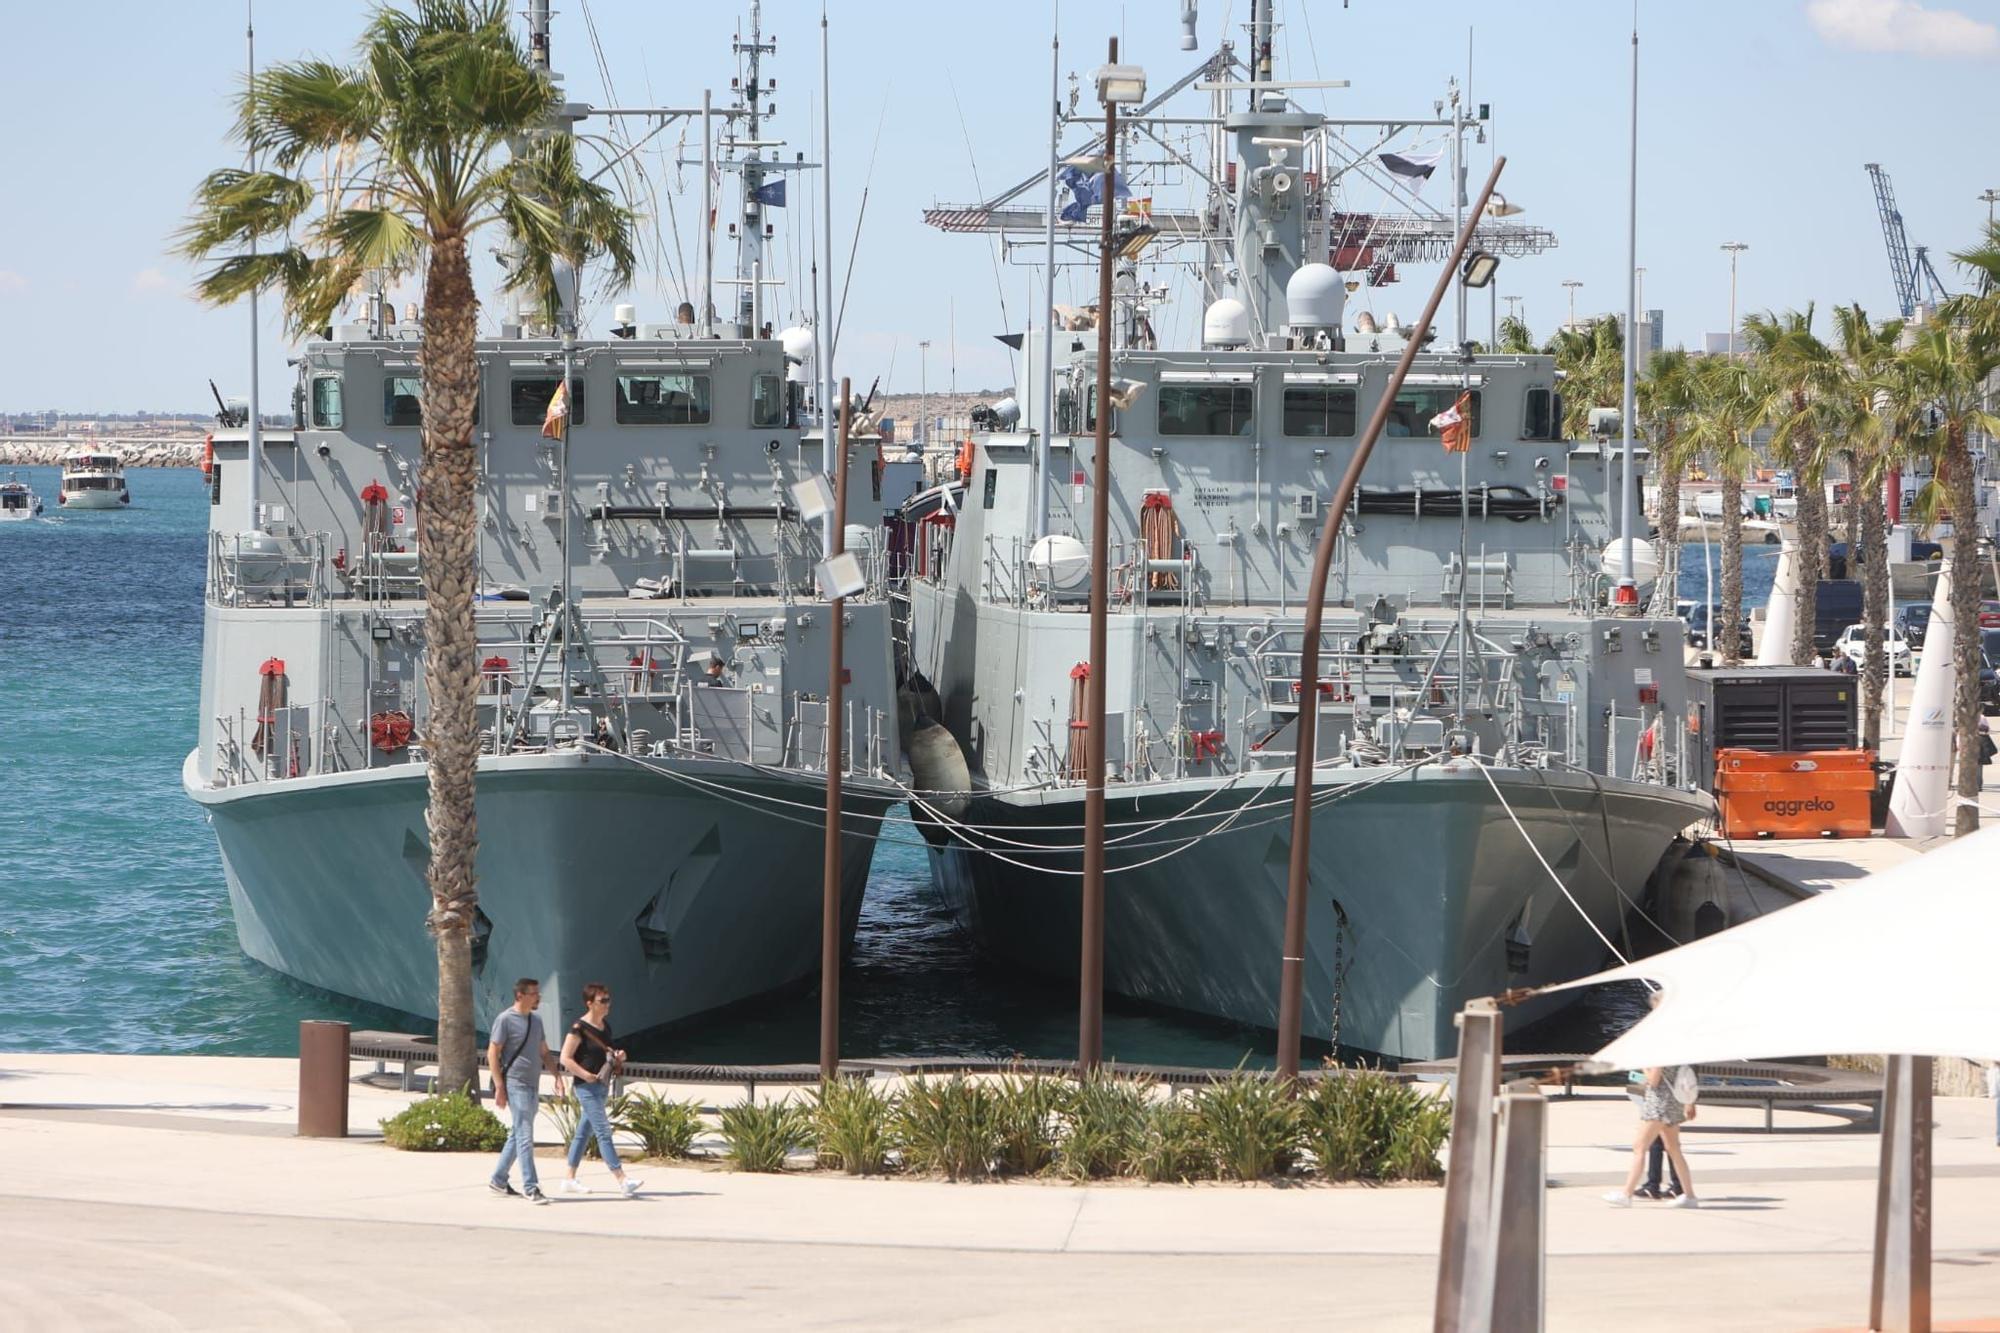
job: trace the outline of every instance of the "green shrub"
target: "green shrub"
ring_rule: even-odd
[[[957,1076],[935,1084],[920,1076],[904,1090],[895,1110],[895,1132],[905,1163],[913,1170],[942,1173],[952,1181],[989,1175],[1000,1149],[1000,1128],[994,1093],[983,1084]]]
[[[810,1114],[803,1108],[788,1102],[759,1105],[751,1101],[720,1109],[720,1129],[726,1145],[726,1157],[736,1169],[749,1172],[775,1173],[783,1171],[789,1152],[812,1142],[812,1122]]]
[[[641,1092],[621,1098],[623,1105],[614,1116],[614,1127],[638,1138],[645,1156],[661,1158],[684,1158],[690,1155],[694,1142],[706,1129],[697,1103],[669,1099],[658,1093]]]
[[[433,1152],[497,1152],[505,1145],[510,1128],[462,1090],[419,1100],[395,1115],[379,1122],[388,1145],[399,1150]]]
[[[1300,1100],[1304,1143],[1311,1152],[1319,1174],[1330,1180],[1435,1179],[1440,1173],[1437,1155],[1450,1130],[1450,1099],[1433,1098],[1378,1071],[1365,1069],[1328,1075],[1314,1083]]]
[[[888,1170],[888,1153],[896,1145],[892,1128],[896,1102],[880,1095],[865,1079],[845,1078],[824,1083],[816,1092],[812,1110],[813,1134],[820,1166],[854,1175],[880,1174]]]
[[[559,1098],[554,1098],[545,1103],[547,1113],[555,1124],[561,1142],[566,1148],[574,1139],[579,1127],[585,1123],[580,1101],[572,1089]],[[623,1122],[631,1102],[631,1094],[621,1093],[607,1101],[606,1113],[614,1132],[625,1127]],[[601,1160],[601,1153],[596,1136],[593,1132],[586,1137],[584,1153],[587,1160]]]
[[[1296,1157],[1300,1113],[1288,1087],[1278,1079],[1261,1077],[1240,1068],[1227,1079],[1199,1090],[1192,1105],[1220,1173],[1227,1179],[1257,1180],[1284,1173]]]
[[[998,1170],[1003,1174],[1035,1175],[1047,1170],[1055,1160],[1060,1116],[1069,1099],[1069,1085],[1064,1081],[1036,1074],[1004,1076],[993,1091],[999,1139]]]
[[[1141,1085],[1100,1070],[1081,1079],[1070,1092],[1063,1114],[1065,1131],[1058,1150],[1057,1168],[1071,1180],[1120,1175],[1132,1169],[1146,1116],[1146,1097]]]
[[[1133,1169],[1140,1177],[1153,1182],[1182,1182],[1212,1177],[1215,1171],[1214,1154],[1205,1131],[1203,1120],[1191,1103],[1174,1098],[1146,1105]]]

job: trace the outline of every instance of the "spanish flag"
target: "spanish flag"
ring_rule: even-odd
[[[1448,452],[1465,452],[1469,450],[1470,434],[1470,391],[1461,391],[1451,407],[1430,419],[1430,426],[1440,430],[1443,447]]]
[[[569,410],[566,382],[561,382],[558,386],[548,405],[541,431],[541,437],[553,439],[566,439]]]

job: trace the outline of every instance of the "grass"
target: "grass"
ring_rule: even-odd
[[[1329,1180],[1431,1180],[1443,1174],[1437,1156],[1450,1131],[1451,1103],[1447,1097],[1428,1097],[1414,1087],[1397,1082],[1378,1071],[1362,1069],[1316,1081],[1298,1101],[1302,1120],[1301,1141],[1313,1157],[1318,1174]]]
[[[1072,1089],[1063,1112],[1064,1132],[1058,1149],[1057,1170],[1074,1181],[1125,1174],[1136,1159],[1146,1118],[1146,1096],[1141,1084],[1101,1071],[1085,1076]]]
[[[1297,1156],[1300,1110],[1287,1085],[1275,1078],[1262,1077],[1239,1069],[1227,1079],[1202,1088],[1195,1096],[1193,1110],[1219,1173],[1226,1178],[1245,1182],[1285,1174]]]
[[[958,1076],[936,1083],[919,1076],[907,1087],[897,1103],[893,1124],[905,1164],[915,1171],[940,1173],[952,1181],[983,1178],[991,1173],[1001,1146],[1000,1118],[994,1093],[986,1085]]]
[[[720,1109],[720,1128],[726,1147],[725,1157],[735,1169],[748,1172],[775,1173],[783,1171],[790,1152],[812,1142],[812,1116],[803,1108],[788,1101],[758,1105],[753,1100]]]
[[[1139,1144],[1131,1167],[1137,1176],[1151,1182],[1185,1182],[1214,1176],[1215,1161],[1205,1124],[1194,1103],[1174,1097],[1147,1105],[1140,1129]]]
[[[817,1088],[811,1113],[819,1166],[856,1175],[882,1174],[888,1170],[888,1157],[895,1144],[893,1125],[897,1109],[896,1100],[883,1097],[862,1079],[834,1079]]]
[[[1048,1170],[1056,1159],[1062,1115],[1070,1099],[1070,1087],[1065,1081],[1037,1074],[1003,1076],[994,1089],[998,1136],[997,1169],[1003,1174],[1036,1175]]]

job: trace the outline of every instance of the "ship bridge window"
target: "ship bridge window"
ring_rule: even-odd
[[[622,424],[653,424],[684,425],[707,424],[711,421],[711,378],[705,375],[661,374],[657,375],[619,375],[616,380],[617,392],[615,410],[616,420]]]
[[[422,422],[420,376],[385,376],[383,383],[384,425],[393,427],[421,426]],[[482,415],[480,406],[481,394],[475,392],[473,403],[473,424],[478,425]]]
[[[1158,430],[1161,435],[1198,436],[1247,436],[1252,434],[1254,385],[1233,383],[1163,384],[1159,388]]]
[[[1459,392],[1455,387],[1401,388],[1394,401],[1384,433],[1391,438],[1440,438],[1442,429],[1430,424],[1433,419],[1451,408]],[[1469,421],[1472,438],[1478,438],[1481,432],[1481,392],[1473,389],[1469,394]]]
[[[1287,383],[1284,389],[1283,406],[1283,434],[1293,437],[1348,438],[1356,435],[1357,391],[1353,386]]]
[[[1523,436],[1525,440],[1554,441],[1560,440],[1563,411],[1563,401],[1561,395],[1546,387],[1534,387],[1526,391]]]
[[[312,427],[319,429],[339,430],[344,426],[344,414],[342,392],[342,380],[337,376],[314,376],[311,382],[310,414]]]
[[[756,427],[777,427],[783,424],[784,411],[783,378],[776,374],[758,374],[753,377],[751,405],[751,426]]]
[[[509,382],[510,421],[513,425],[540,427],[546,419],[549,407],[561,381],[560,376],[514,378]],[[571,424],[579,426],[586,423],[586,398],[583,379],[572,377],[568,397]]]

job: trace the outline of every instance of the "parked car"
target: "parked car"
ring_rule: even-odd
[[[1710,649],[1709,629],[1712,619],[1719,616],[1719,609],[1705,604],[1692,604],[1684,610],[1683,617],[1686,622],[1686,641],[1688,646],[1700,649]],[[1739,655],[1747,659],[1753,655],[1753,644],[1750,626],[1746,617],[1739,623],[1738,647]]]
[[[1989,714],[2000,714],[2000,628],[1988,628],[1981,631],[1982,645],[1982,668],[1980,674],[1980,692],[1983,712]]]
[[[1903,636],[1913,650],[1922,651],[1931,612],[1931,602],[1910,602],[1897,607],[1893,622],[1900,630]]]
[[[1819,582],[1816,595],[1813,646],[1817,653],[1831,654],[1844,629],[1861,620],[1863,605],[1862,586],[1858,581],[1849,579],[1827,579]]]
[[[1890,670],[1897,675],[1910,675],[1912,670],[1913,656],[1909,643],[1892,625],[1887,629],[1884,646]],[[1834,645],[1834,652],[1852,662],[1858,670],[1865,665],[1866,638],[1864,626],[1857,624],[1846,627]]]

